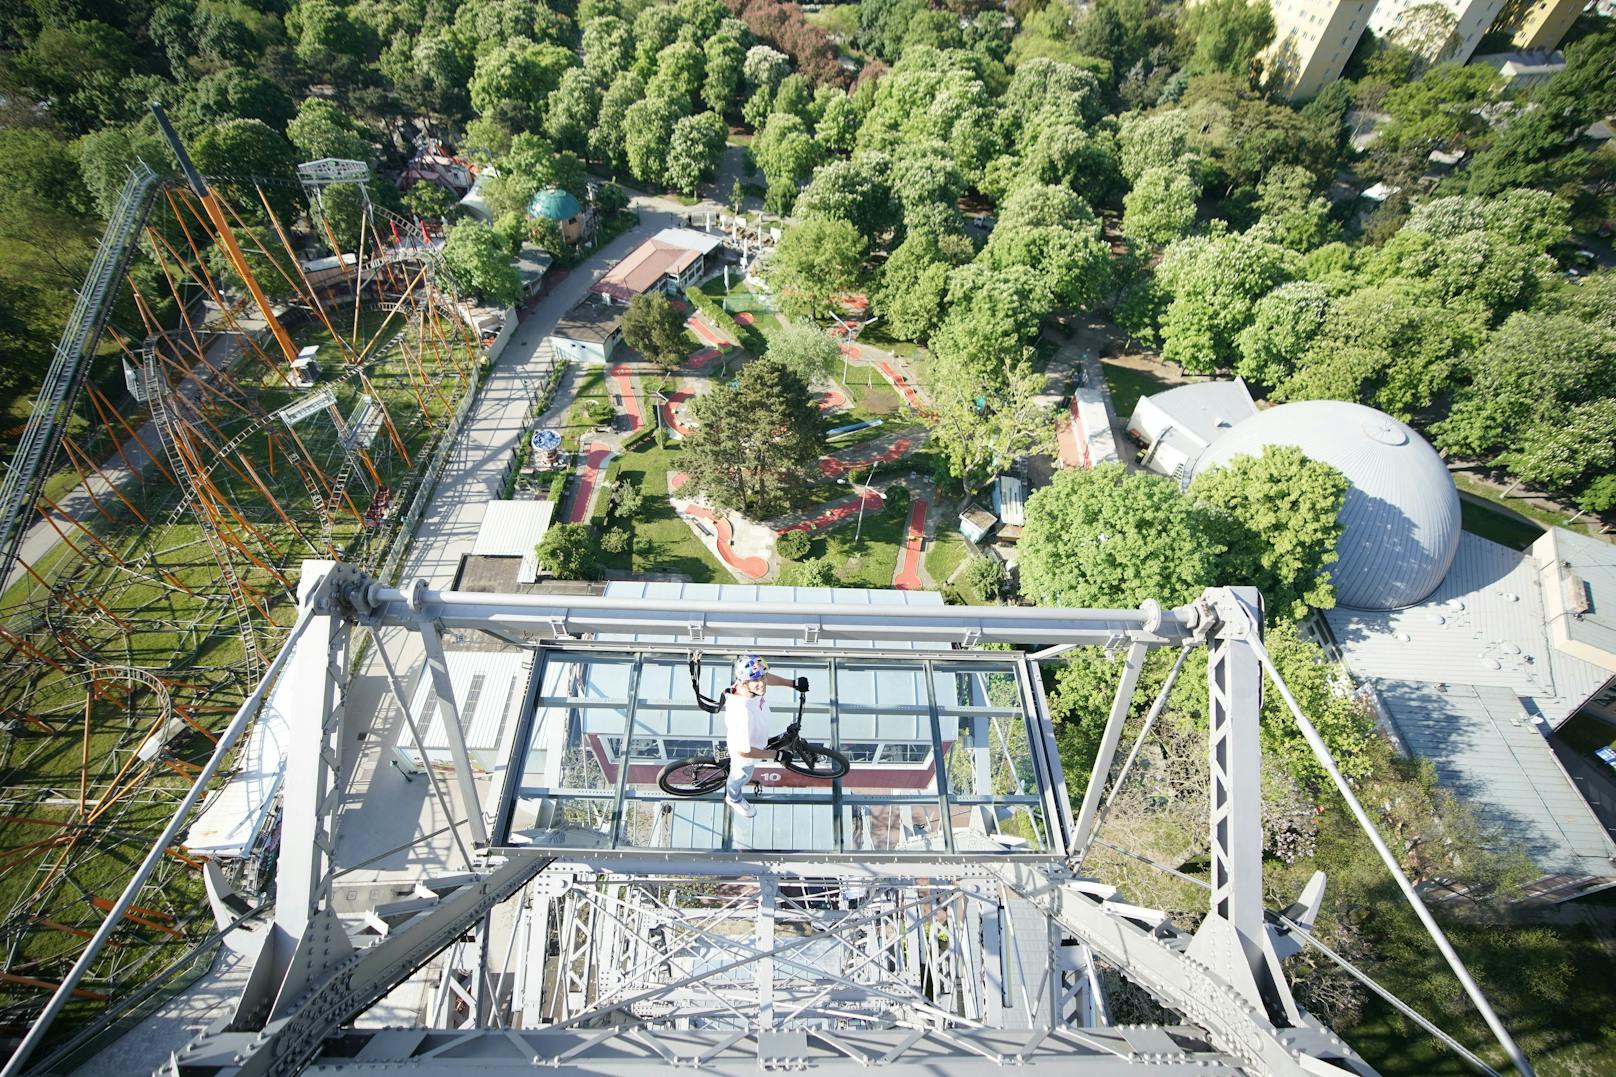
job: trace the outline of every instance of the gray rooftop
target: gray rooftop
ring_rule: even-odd
[[[1562,584],[1572,588],[1580,579],[1583,610],[1580,616],[1562,615],[1563,628],[1572,640],[1616,656],[1616,546],[1593,537],[1556,527],[1553,532],[1554,548],[1562,564]],[[1568,579],[1573,574],[1577,580]]]
[[[567,312],[557,323],[552,335],[574,340],[604,342],[619,330],[626,307],[587,299]]]
[[[1197,446],[1203,448],[1216,440],[1234,426],[1258,412],[1243,380],[1237,378],[1232,381],[1212,381],[1178,386],[1147,397],[1149,404],[1164,413],[1172,423],[1175,430],[1185,432]]]
[[[1335,608],[1323,614],[1348,666],[1358,678],[1401,680],[1508,689],[1556,727],[1611,678],[1610,672],[1554,648],[1545,627],[1545,607],[1532,557],[1469,533],[1463,533],[1452,567],[1439,587],[1423,602],[1399,610],[1369,611]]]
[[[1390,718],[1412,753],[1432,762],[1445,785],[1467,798],[1485,823],[1501,828],[1511,846],[1521,848],[1544,871],[1597,876],[1616,876],[1616,850],[1597,818],[1561,767],[1549,743],[1532,720],[1525,715],[1516,694],[1508,688],[1382,680],[1375,684]]]

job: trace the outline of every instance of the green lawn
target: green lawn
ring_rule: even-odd
[[[617,478],[631,481],[643,495],[642,506],[631,522],[633,532],[630,549],[622,554],[603,554],[603,562],[609,570],[639,573],[679,573],[696,582],[730,582],[732,577],[674,510],[668,498],[667,475],[679,468],[679,450],[673,447],[657,449],[654,438],[648,438],[615,461]],[[605,496],[598,500],[597,522],[604,522]]]
[[[909,513],[906,505],[901,513],[866,512],[860,529],[856,515],[831,530],[814,533],[809,558],[829,556],[839,574],[840,586],[890,589],[896,569],[898,555]],[[855,531],[860,535],[855,542]]]
[[[1616,1002],[1608,951],[1588,928],[1552,925],[1475,925],[1450,922],[1444,925],[1450,939],[1538,1072],[1545,1075],[1588,1075],[1610,1073],[1610,1060],[1616,1056],[1616,1026],[1608,1020]],[[1507,1061],[1474,1011],[1465,1012],[1462,993],[1433,947],[1428,942],[1412,945],[1372,972],[1382,983],[1502,1072],[1510,1072]],[[1379,1072],[1390,1077],[1460,1077],[1474,1072],[1459,1058],[1377,1000],[1369,1002],[1357,1024],[1335,1030]]]
[[[1115,413],[1125,422],[1130,417],[1139,398],[1170,388],[1171,383],[1148,372],[1103,361],[1102,366],[1107,387],[1111,396]]]
[[[806,21],[829,34],[838,36],[844,40],[850,40],[858,32],[858,4],[826,4],[818,11],[805,14]]]
[[[946,527],[935,535],[925,556],[925,569],[939,588],[943,587],[950,576],[969,555],[965,540],[952,526],[954,521],[952,515],[942,521]]]
[[[925,359],[929,354],[924,347],[909,341],[899,340],[889,335],[883,321],[877,321],[860,332],[858,339],[861,343],[867,343],[874,347],[911,359]]]
[[[599,365],[580,369],[573,401],[566,412],[559,429],[563,439],[563,446],[570,451],[577,451],[582,438],[596,427],[586,416],[588,402],[594,400],[610,402],[605,382],[605,368]]]
[[[98,555],[87,564],[60,543],[35,568],[58,586],[51,616],[70,618],[82,646],[95,648],[103,663],[158,669],[199,722],[216,729],[240,699],[242,646],[211,552],[192,513],[178,509],[179,491],[155,475],[126,492],[147,518],[88,516],[83,520],[129,568],[118,569],[111,555]],[[369,502],[357,469],[329,522],[321,525],[328,493],[312,494],[286,456],[289,438],[277,421],[267,429],[281,431],[273,451],[263,429],[247,436],[234,456],[214,459],[209,446],[248,429],[255,419],[223,408],[212,410],[195,447],[200,465],[251,529],[231,514],[229,525],[253,554],[230,556],[246,593],[268,610],[252,618],[261,650],[272,656],[294,609],[289,594],[302,558],[327,556],[327,543],[361,566],[384,550],[388,531],[363,529],[357,517]],[[26,814],[0,823],[0,847],[11,849],[48,838],[59,824],[77,817],[86,682],[44,662],[6,669],[0,680],[0,708],[37,719],[16,724],[0,773],[0,785],[27,798],[31,792],[73,803],[37,803]],[[84,831],[71,864],[37,897],[60,850],[33,862],[8,863],[0,876],[0,913],[25,910],[87,930],[102,918],[83,895],[115,896],[147,834],[170,814],[169,800],[191,780],[160,766],[131,769],[157,797],[109,798],[109,812]],[[396,350],[377,351],[363,387],[331,348],[326,381],[343,415],[351,415],[362,391],[385,401],[394,430],[381,429],[367,452],[380,480],[404,500],[445,415],[467,384],[454,361],[437,357],[434,343],[422,364],[432,384],[417,387]],[[113,681],[110,697],[90,705],[89,798],[93,809],[156,716],[144,689],[126,701],[123,684]],[[197,874],[177,861],[165,861],[156,882],[141,894],[141,903],[173,914],[194,939],[196,928],[212,927]],[[41,927],[20,936],[11,957],[17,968],[33,968],[41,978],[60,975],[63,958],[82,947],[82,937]],[[341,464],[335,427],[322,413],[298,424],[294,434],[330,481]],[[239,383],[255,386],[260,416],[308,390],[291,390],[262,359],[248,358],[234,373]],[[184,730],[167,745],[174,758],[197,765],[212,751],[209,739]],[[25,599],[47,601],[29,579],[3,597],[9,614]],[[363,310],[358,337],[368,341],[383,323],[378,311]],[[323,325],[314,322],[295,333],[303,342],[331,341]],[[32,988],[6,987],[0,1002],[38,998]],[[337,334],[353,337],[353,316],[333,318]],[[388,329],[409,342],[416,327],[399,319]],[[59,660],[68,657],[37,633],[33,640]],[[127,421],[138,428],[145,415],[130,411]],[[256,485],[272,491],[278,512]],[[107,612],[88,606],[91,595]]]

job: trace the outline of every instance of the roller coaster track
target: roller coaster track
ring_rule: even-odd
[[[199,502],[195,515],[228,590],[252,680],[256,680],[265,667],[253,623],[253,611],[210,511]],[[158,436],[176,479],[184,477],[184,489],[195,492],[200,480],[176,445],[167,399],[168,387],[155,360],[146,362],[143,373],[145,395]]]
[[[107,224],[60,339],[31,414],[0,488],[0,580],[8,580],[33,517],[33,510],[59,451],[60,437],[79,396],[114,294],[150,205],[158,177],[144,162],[136,162],[108,218]]]

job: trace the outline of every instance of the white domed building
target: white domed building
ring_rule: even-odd
[[[1239,456],[1260,456],[1268,446],[1294,446],[1310,458],[1339,469],[1350,483],[1339,518],[1344,528],[1332,574],[1338,605],[1365,610],[1393,610],[1421,602],[1439,586],[1453,564],[1461,536],[1460,502],[1453,482],[1441,458],[1416,431],[1386,414],[1363,405],[1334,401],[1300,401],[1261,411],[1235,425],[1211,443],[1191,467],[1191,476],[1229,463]]]
[[[1538,901],[1558,901],[1610,885],[1616,877],[1616,846],[1577,783],[1593,788],[1603,781],[1605,765],[1563,746],[1558,752],[1545,737],[1579,714],[1616,724],[1616,560],[1610,543],[1554,527],[1523,552],[1462,531],[1459,497],[1446,467],[1430,445],[1412,428],[1372,408],[1336,401],[1295,402],[1252,413],[1232,423],[1207,420],[1239,414],[1241,384],[1208,382],[1179,387],[1140,401],[1128,430],[1145,445],[1140,464],[1187,484],[1194,475],[1283,444],[1339,469],[1350,483],[1339,518],[1344,526],[1332,575],[1338,605],[1312,622],[1403,749],[1434,762],[1441,781],[1460,794],[1515,847],[1528,853],[1545,874],[1531,890]]]

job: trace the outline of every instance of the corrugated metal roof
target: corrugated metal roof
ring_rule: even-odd
[[[1444,690],[1433,684],[1381,679],[1374,684],[1391,718],[1412,753],[1432,762],[1445,785],[1467,798],[1484,821],[1501,828],[1510,844],[1522,848],[1544,871],[1607,876],[1616,875],[1616,850],[1595,815],[1561,768],[1548,741],[1525,714],[1515,693],[1507,688],[1451,684]]]
[[[1445,580],[1423,603],[1396,611],[1367,611],[1337,608],[1323,614],[1348,666],[1359,677],[1503,688],[1527,699],[1552,724],[1557,725],[1607,681],[1609,672],[1554,649],[1545,628],[1545,614],[1535,565],[1529,556],[1466,532]]]
[[[536,546],[550,528],[556,503],[545,500],[491,500],[485,504],[485,512],[472,553],[481,556],[514,556],[522,559],[517,582],[531,583],[537,580]]]
[[[520,709],[525,697],[532,657],[529,651],[447,651],[445,656],[468,750],[496,751],[500,748],[508,720]],[[449,746],[445,730],[445,712],[437,703],[429,670],[422,670],[411,703],[412,713],[419,717],[425,709],[429,716],[422,736],[428,751],[446,750]],[[407,731],[401,744],[410,744]]]

